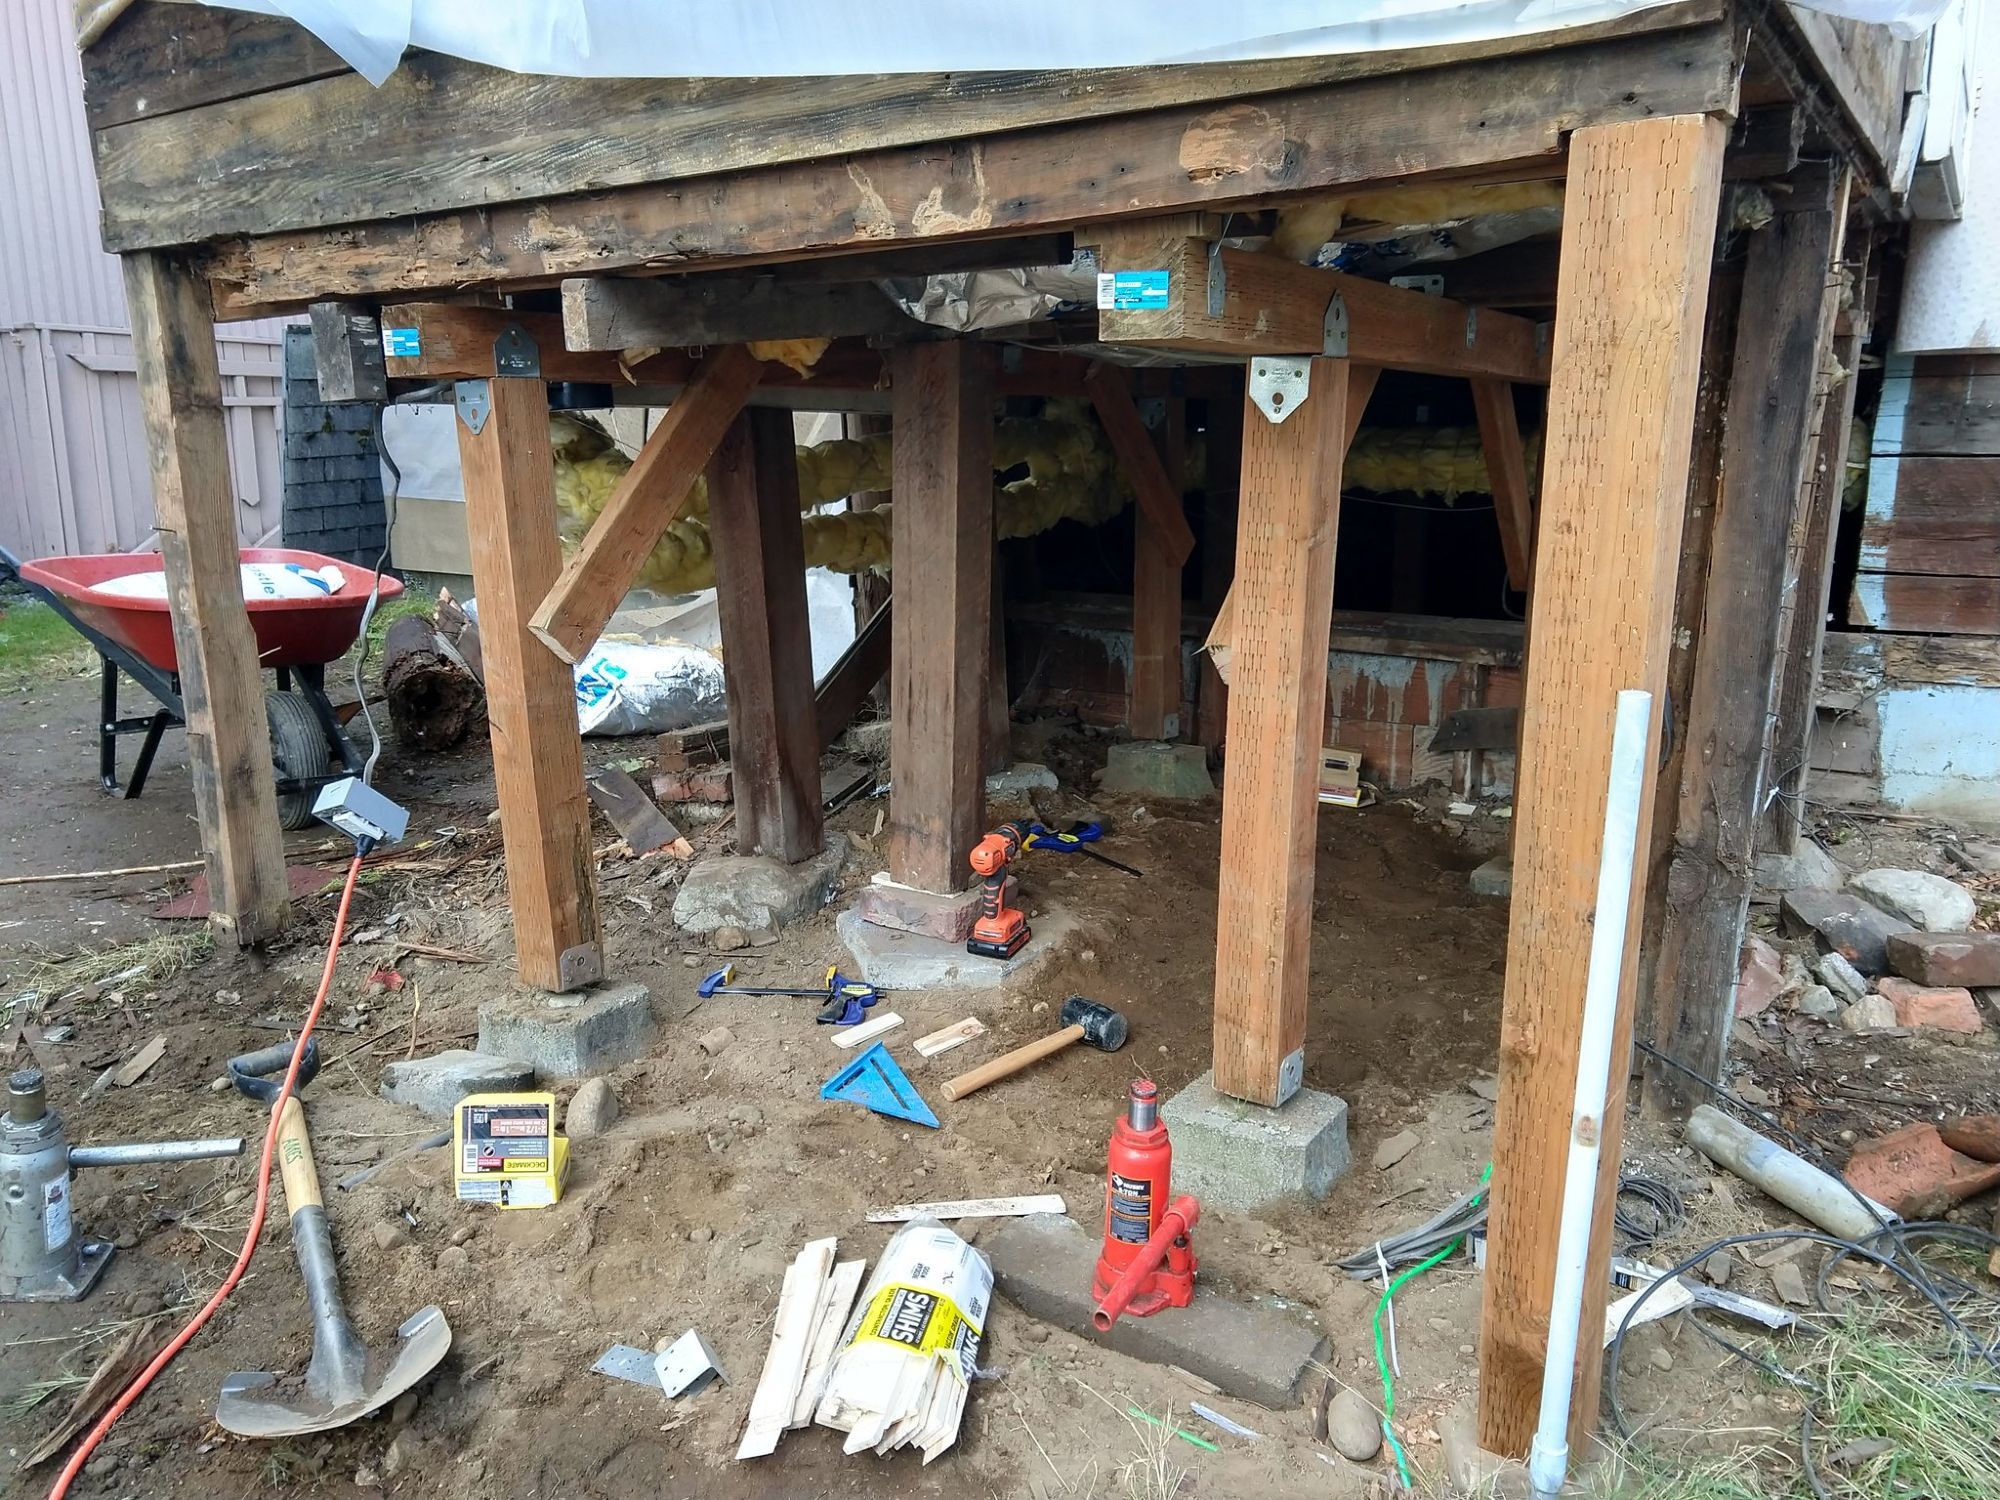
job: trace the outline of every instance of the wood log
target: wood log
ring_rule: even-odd
[[[456,748],[484,718],[484,692],[456,649],[440,633],[429,615],[408,615],[393,621],[384,636],[383,686],[391,720],[398,742],[430,752]]]

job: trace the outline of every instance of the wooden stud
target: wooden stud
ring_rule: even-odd
[[[709,468],[710,513],[729,718],[738,849],[797,864],[823,848],[818,735],[792,416],[779,410],[752,410],[740,414],[727,430]]]
[[[262,942],[282,930],[288,918],[287,883],[261,665],[245,606],[238,563],[235,488],[230,472],[213,314],[207,286],[177,254],[144,253],[125,256],[123,266],[138,386],[185,713],[186,740],[214,925],[244,946]]]
[[[760,378],[762,363],[745,348],[732,344],[705,358],[681,397],[672,404],[616,487],[583,541],[529,621],[532,632],[563,661],[573,664],[589,651],[642,570],[651,551],[686,507],[694,480],[707,465]],[[780,413],[778,423],[790,432],[790,417]]]
[[[521,982],[546,990],[569,991],[603,978],[603,959],[573,673],[528,632],[527,615],[555,581],[560,566],[546,387],[539,378],[497,378],[483,383],[487,410],[477,433],[463,415],[471,392],[461,383],[458,434],[494,766],[504,844],[508,894]]]
[[[1523,445],[1510,382],[1478,377],[1471,382],[1481,439],[1510,586],[1517,593],[1529,592],[1534,540],[1534,516]]]
[[[899,579],[894,617],[891,674],[891,763],[895,767],[890,812],[890,874],[901,884],[940,893],[958,892],[970,881],[967,854],[984,830],[983,728],[989,655],[993,536],[992,467],[993,417],[986,352],[967,340],[898,347],[890,356],[894,407],[893,544]]]
[[[1615,693],[1662,687],[1685,497],[1703,317],[1726,126],[1705,115],[1579,129],[1571,138],[1543,487],[1533,651],[1522,724],[1489,1245],[1481,1328],[1480,1443],[1497,1454],[1523,1456],[1536,1427],[1562,1197],[1608,777]],[[1611,1251],[1610,1208],[1621,1161],[1625,1093],[1614,1086],[1602,1122],[1602,1161],[1581,1327],[1601,1327]],[[1602,1354],[1586,1336],[1575,1376],[1572,1448],[1596,1425]],[[1628,939],[1610,1077],[1627,1076],[1638,949],[1635,919]],[[1635,918],[1644,898],[1642,865],[1632,890]],[[1640,815],[1646,823],[1654,789],[1649,775]]]
[[[1227,726],[1229,765],[1224,797],[1214,1009],[1214,1086],[1224,1094],[1273,1107],[1295,1092],[1302,1078],[1317,820],[1317,777],[1325,724],[1334,555],[1351,374],[1346,360],[1312,359],[1308,396],[1281,424],[1245,400],[1234,604],[1235,625]]]
[[[1845,200],[1839,206],[1782,212],[1750,238],[1722,452],[1722,473],[1707,591],[1684,730],[1691,751],[1683,765],[1673,850],[1667,873],[1667,902],[1653,977],[1655,1043],[1707,1080],[1721,1082],[1760,826],[1789,542],[1803,498],[1818,369],[1830,336],[1835,299],[1829,291]],[[1655,1061],[1647,1074],[1647,1104],[1677,1116],[1706,1099],[1705,1090]]]
[[[927,331],[871,283],[784,282],[772,277],[700,276],[680,279],[600,277],[568,279],[561,285],[565,342],[571,350],[617,350],[643,348],[683,348],[809,337],[873,337],[918,335]]]

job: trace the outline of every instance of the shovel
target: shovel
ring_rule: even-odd
[[[336,1428],[385,1406],[433,1370],[449,1350],[452,1333],[439,1307],[423,1307],[400,1326],[394,1345],[374,1351],[364,1345],[347,1316],[339,1288],[329,1223],[324,1209],[302,1107],[296,1097],[290,1097],[282,1110],[277,1149],[293,1241],[313,1317],[313,1352],[302,1380],[260,1371],[231,1373],[224,1381],[216,1410],[218,1425],[240,1436],[268,1438],[308,1434]]]

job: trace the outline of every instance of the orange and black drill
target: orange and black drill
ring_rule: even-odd
[[[1028,836],[1026,824],[1008,820],[983,837],[969,855],[970,868],[983,879],[979,915],[965,946],[970,953],[1004,960],[1019,952],[1032,935],[1024,912],[1007,904],[1010,864],[1024,846]]]

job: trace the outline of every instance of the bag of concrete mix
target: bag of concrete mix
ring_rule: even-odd
[[[347,579],[338,567],[330,565],[315,569],[294,562],[280,563],[244,563],[240,565],[242,591],[246,602],[323,597],[343,590]],[[93,586],[94,592],[127,598],[164,601],[169,595],[163,565],[110,578]]]

